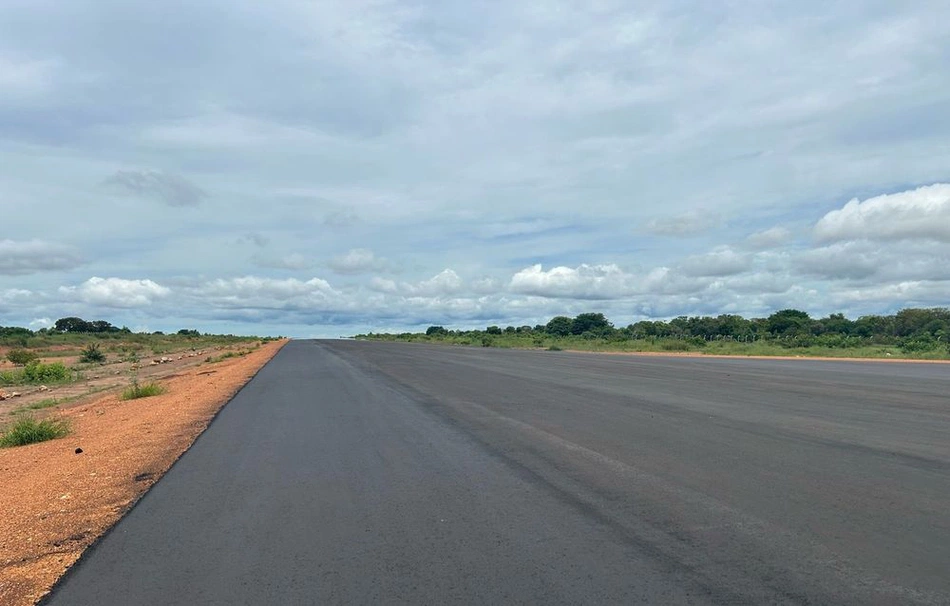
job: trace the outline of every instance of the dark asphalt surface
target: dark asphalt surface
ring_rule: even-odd
[[[49,604],[508,604],[950,604],[950,365],[639,357],[339,341],[296,341],[288,345],[226,408],[179,462],[60,584]]]

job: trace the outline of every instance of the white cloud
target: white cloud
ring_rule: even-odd
[[[750,269],[753,261],[749,255],[737,252],[726,246],[721,246],[705,254],[688,257],[680,266],[681,271],[688,276],[710,277],[734,275]]]
[[[788,243],[791,239],[792,235],[790,230],[784,227],[777,226],[750,235],[746,238],[745,242],[748,247],[754,250],[762,250],[774,248]]]
[[[459,275],[452,269],[444,269],[442,272],[426,280],[421,281],[414,285],[407,285],[408,292],[414,295],[433,296],[441,296],[448,295],[460,292],[463,287],[463,282]]]
[[[545,297],[556,297],[586,299],[608,299],[617,297],[632,290],[634,277],[626,273],[616,264],[596,265],[583,264],[575,268],[558,266],[545,271],[540,263],[523,269],[512,276],[509,287],[512,292]]]
[[[148,306],[157,300],[171,295],[171,290],[149,279],[130,280],[118,278],[108,278],[92,277],[77,287],[60,287],[60,293],[68,298],[74,298],[91,305],[115,308],[128,308]]]
[[[950,243],[950,185],[941,183],[897,193],[872,197],[862,202],[856,199],[849,201],[842,209],[829,212],[815,225],[815,236],[822,241],[869,239],[874,240],[886,240],[928,238]]]
[[[29,328],[34,329],[48,328],[54,325],[54,321],[47,317],[42,318],[37,318],[33,320],[29,324]]]
[[[226,307],[232,307],[264,305],[273,305],[291,301],[324,303],[340,296],[326,280],[315,278],[305,281],[294,278],[280,279],[252,276],[213,280],[185,290],[192,296],[200,300],[206,298],[218,305]]]
[[[82,263],[79,253],[72,247],[40,240],[17,241],[5,239],[0,241],[0,275],[24,275],[43,271],[66,270],[77,267]]]

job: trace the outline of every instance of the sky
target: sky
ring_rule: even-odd
[[[320,336],[416,329],[435,324],[456,328],[541,324],[553,316],[602,311],[619,326],[647,318],[733,313],[759,318],[789,306],[819,316],[840,311],[851,317],[950,304],[950,4],[945,1],[668,1],[290,0],[252,1],[4,0],[0,5],[0,324],[41,328],[72,314],[148,331],[186,328],[238,334]]]

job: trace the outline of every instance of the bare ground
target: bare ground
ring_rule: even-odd
[[[70,420],[73,432],[64,438],[27,446],[0,450],[0,537],[0,603],[11,606],[35,604],[96,539],[107,530],[154,484],[205,428],[218,411],[287,341],[266,343],[248,355],[210,364],[197,365],[200,358],[194,357],[145,368],[141,378],[156,379],[167,389],[165,394],[144,399],[120,401],[117,386],[127,384],[127,379],[116,384],[115,375],[96,377],[111,392],[81,399],[57,413]],[[29,398],[62,396],[66,393],[29,394]]]

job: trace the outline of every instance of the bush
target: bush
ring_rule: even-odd
[[[39,357],[36,353],[26,350],[17,348],[8,352],[7,359],[12,363],[19,366],[24,366],[32,362],[37,361]]]
[[[62,437],[68,434],[70,429],[68,421],[64,419],[45,419],[38,421],[30,416],[18,418],[0,437],[0,447],[11,447],[40,442]]]
[[[45,364],[35,361],[27,365],[23,371],[23,380],[27,383],[37,383],[67,381],[70,377],[70,372],[68,368],[60,362]]]
[[[142,385],[141,385],[136,381],[135,381],[121,394],[121,399],[126,400],[148,397],[159,395],[165,392],[165,389],[160,385],[154,382]]]
[[[100,349],[98,343],[93,343],[84,348],[79,361],[82,363],[102,363],[106,361],[106,356]]]

